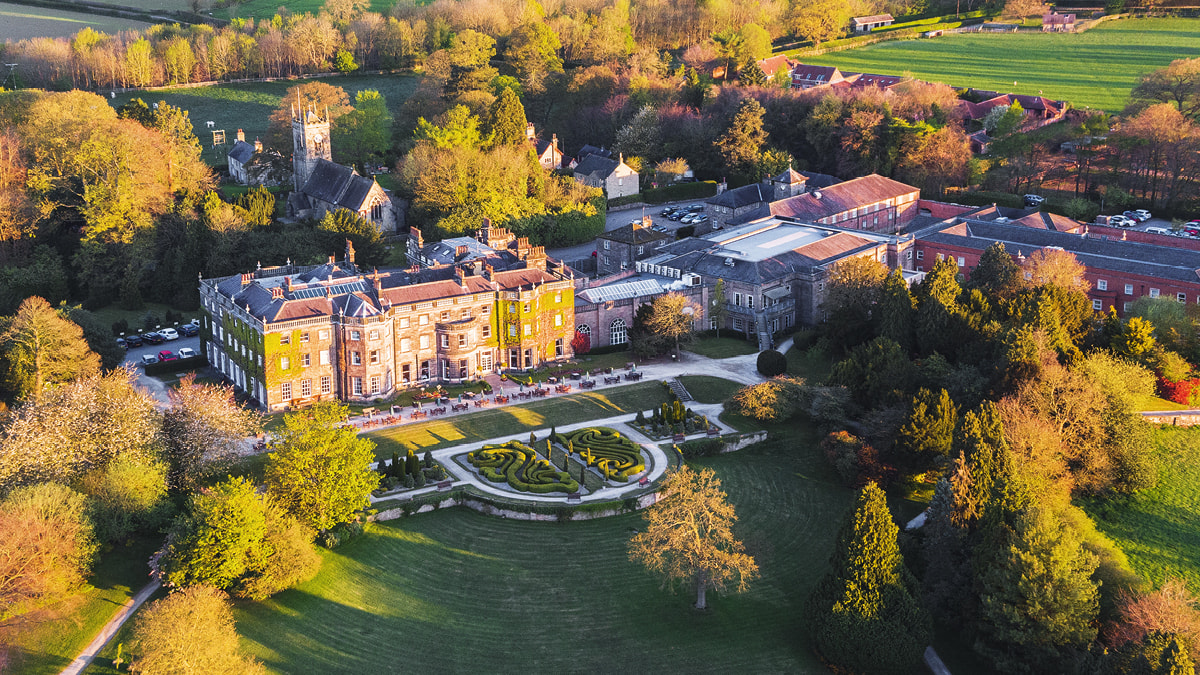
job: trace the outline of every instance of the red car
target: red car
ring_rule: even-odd
[[[177,360],[180,358],[170,350],[163,350],[158,353],[158,358],[160,362],[163,362]]]

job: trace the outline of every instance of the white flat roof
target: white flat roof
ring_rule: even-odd
[[[754,262],[761,261],[821,240],[839,231],[834,229],[817,226],[785,222],[774,219],[767,219],[749,223],[734,229],[714,232],[704,237],[720,248],[714,255],[723,255],[727,257]]]

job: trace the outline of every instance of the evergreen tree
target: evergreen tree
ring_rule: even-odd
[[[1011,512],[1017,510],[1021,505],[1017,487],[1013,482],[1011,454],[1003,435],[1003,429],[998,410],[992,402],[985,402],[980,407],[965,414],[954,438],[954,451],[962,457],[970,473],[970,479],[963,507],[966,511],[975,514],[975,520],[985,517],[990,510],[997,508]]]
[[[975,601],[971,593],[970,557],[967,545],[969,531],[968,524],[974,521],[976,516],[967,497],[970,489],[970,472],[961,456],[956,459],[953,470],[938,482],[926,516],[923,556],[925,561],[924,584],[925,604],[942,625],[960,627],[974,614]]]
[[[419,462],[413,450],[409,449],[406,456],[406,462],[405,471],[407,475],[417,476],[420,472]]]
[[[40,403],[46,387],[99,373],[101,359],[89,349],[80,326],[60,316],[44,299],[34,296],[23,301],[7,330],[0,337],[0,346],[8,363],[8,382],[11,390],[20,398],[28,398]]]
[[[929,467],[949,457],[958,413],[957,409],[948,392],[944,388],[937,393],[922,387],[913,401],[911,411],[907,420],[898,432],[897,440],[898,448],[906,454],[905,460],[917,467]]]
[[[888,338],[899,344],[906,352],[912,352],[914,344],[914,319],[915,315],[913,299],[907,283],[903,278],[900,269],[895,269],[884,280],[878,315],[879,323],[877,335]]]
[[[976,546],[975,585],[979,592],[979,638],[975,648],[1003,670],[1062,671],[1064,651],[1069,648],[1084,648],[1096,637],[1099,606],[1097,584],[1091,579],[1098,566],[1098,558],[1084,547],[1082,538],[1076,528],[1065,526],[1060,517],[1046,508],[1033,505],[1017,515],[1011,527],[1003,522],[991,525],[989,534]]]
[[[765,86],[769,78],[756,61],[750,61],[747,65],[742,68],[740,72],[740,83],[744,86],[753,86],[758,87]]]
[[[917,288],[916,336],[921,352],[926,354],[938,352],[952,359],[960,342],[958,327],[960,311],[957,300],[962,290],[957,280],[958,268],[949,257],[937,262]]]
[[[403,479],[404,475],[406,475],[406,466],[399,461],[399,457],[397,452],[393,452],[391,462],[389,469],[389,474],[399,479]]]
[[[838,666],[853,672],[889,673],[910,673],[919,667],[930,634],[929,617],[913,598],[916,582],[904,565],[898,543],[899,530],[888,510],[884,493],[875,483],[868,483],[860,493],[854,510],[843,526],[831,560],[832,570],[821,582],[809,601],[809,615],[817,648],[824,657]]]
[[[1010,299],[1016,296],[1024,285],[1024,281],[1021,269],[1006,250],[1003,243],[995,242],[982,252],[978,265],[971,271],[969,285],[983,291],[990,297]]]
[[[526,131],[528,123],[524,109],[515,92],[510,88],[505,88],[489,108],[486,118],[485,136],[489,138],[489,142],[492,147],[507,145],[517,146],[526,143]]]
[[[424,468],[432,468],[433,464],[433,460],[431,452],[427,450],[423,458],[423,464]]]
[[[765,110],[759,102],[751,97],[743,100],[725,132],[716,142],[726,166],[733,173],[749,178],[756,178],[751,175],[768,135],[762,126]]]

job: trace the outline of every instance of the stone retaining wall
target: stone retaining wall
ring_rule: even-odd
[[[1160,424],[1176,426],[1191,426],[1200,424],[1200,412],[1192,411],[1180,411],[1178,412],[1163,412],[1143,413],[1143,419],[1152,424]]]
[[[556,522],[561,519],[556,513],[536,513],[517,511],[499,506],[475,496],[464,497],[448,496],[439,502],[424,504],[408,515],[427,513],[442,508],[461,505],[485,514],[509,519],[535,521]],[[636,509],[629,510],[623,507],[623,500],[614,502],[612,508],[599,511],[574,511],[567,520],[580,521],[619,515],[643,509],[657,502],[660,494],[655,492],[638,497]],[[394,520],[405,516],[403,506],[379,512],[375,517],[376,521]],[[576,507],[582,504],[537,502],[549,506]]]

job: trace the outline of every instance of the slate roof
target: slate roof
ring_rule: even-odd
[[[792,79],[794,84],[814,86],[841,81],[844,77],[836,67],[828,66],[820,66],[801,64],[797,64],[792,72]]]
[[[888,199],[917,192],[917,188],[874,174],[838,183],[816,192],[800,195],[774,202],[770,206],[771,215],[814,221]]]
[[[589,154],[580,161],[574,170],[574,174],[584,175],[588,175],[600,180],[605,180],[614,172],[619,165],[617,160],[595,154]]]
[[[1045,229],[1068,233],[1078,231],[1081,226],[1079,222],[1061,215],[1038,211],[1012,221],[1012,223],[1040,229]]]
[[[781,54],[757,61],[757,63],[766,75],[769,77],[778,71],[781,67],[786,68],[790,71],[794,63],[785,55]]]
[[[584,158],[590,155],[597,155],[601,157],[608,158],[612,158],[612,152],[608,150],[588,144],[585,144],[578,152],[577,157],[581,163]]]
[[[770,186],[758,182],[726,191],[707,200],[708,204],[726,207],[732,209],[737,209],[752,205],[770,202],[773,196],[773,191]]]
[[[630,224],[605,232],[597,237],[599,239],[606,239],[625,244],[635,245],[648,243],[671,238],[668,234],[654,230],[649,227],[635,227]]]
[[[1165,279],[1189,283],[1200,283],[1200,251],[1123,241],[1101,239],[1054,231],[1037,229],[1010,223],[984,222],[964,219],[960,223],[949,225],[943,230],[918,235],[919,241],[948,244],[982,251],[995,242],[1002,242],[1010,254],[1022,253],[1027,255],[1043,247],[1059,247],[1074,254],[1079,261],[1089,268]]]
[[[804,173],[795,170],[789,166],[789,168],[780,174],[772,178],[772,182],[777,182],[789,185],[797,183],[806,183],[808,179]]]
[[[305,194],[314,199],[322,201],[357,212],[362,209],[364,203],[374,184],[374,180],[360,176],[350,167],[338,164],[323,159],[319,160],[301,190]]]
[[[840,178],[832,175],[814,172],[800,171],[799,173],[807,179],[806,187],[810,188],[821,189],[843,182]]]
[[[485,244],[472,237],[455,237],[428,244],[421,250],[421,255],[434,264],[442,264],[447,265],[497,255],[496,251]],[[457,254],[460,246],[466,247],[465,253],[461,255]]]
[[[244,165],[255,153],[255,145],[242,140],[237,140],[228,153],[228,158],[233,159]]]

